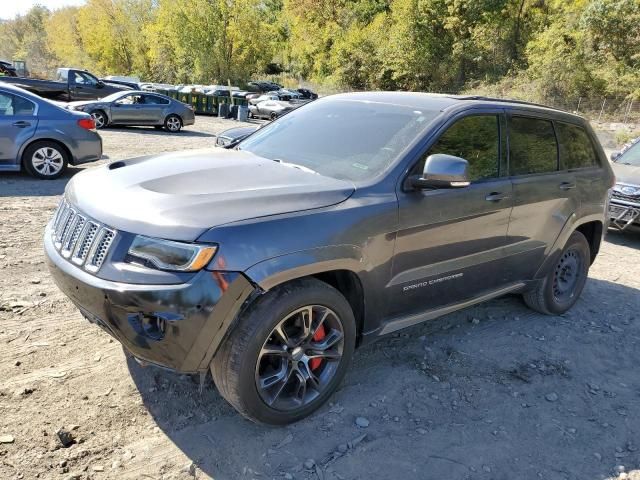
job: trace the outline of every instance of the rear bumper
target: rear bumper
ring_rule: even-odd
[[[188,283],[176,285],[143,285],[119,283],[100,279],[77,267],[61,256],[55,248],[47,228],[44,241],[48,267],[55,282],[89,321],[98,325],[116,339],[136,357],[143,361],[185,373],[206,371],[213,356],[243,304],[256,289],[242,274],[234,272],[220,272],[202,271],[193,277]]]
[[[73,165],[78,165],[99,160],[102,156],[102,140],[99,134],[95,132],[88,131],[80,138],[76,138],[75,142],[76,142],[72,149],[72,158],[70,162]]]

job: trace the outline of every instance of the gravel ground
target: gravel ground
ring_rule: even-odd
[[[210,381],[200,395],[195,379],[137,365],[101,330],[85,321],[53,284],[44,265],[41,235],[69,178],[80,169],[72,169],[65,178],[51,182],[38,182],[20,174],[0,176],[0,478],[107,479],[373,479],[593,479],[615,477],[640,479],[640,427],[640,379],[637,368],[640,358],[640,233],[610,233],[594,266],[582,297],[569,314],[550,318],[532,312],[515,296],[498,299],[410,329],[359,350],[347,379],[328,405],[308,419],[286,428],[266,428],[244,421],[220,398]],[[212,146],[214,133],[235,124],[200,116],[195,125],[176,135],[140,128],[104,130],[104,150],[111,160],[169,150]]]

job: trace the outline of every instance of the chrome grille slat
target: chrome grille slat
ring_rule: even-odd
[[[75,264],[94,274],[98,271],[104,262],[117,235],[116,231],[91,219],[80,213],[63,200],[58,207],[51,225],[51,234],[55,247],[63,257],[69,259]]]

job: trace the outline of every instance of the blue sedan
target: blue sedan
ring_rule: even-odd
[[[54,179],[62,175],[68,164],[77,165],[98,160],[102,155],[102,140],[96,130],[94,121],[88,114],[70,111],[25,90],[0,82],[0,171],[19,171],[23,169],[36,178],[45,179]]]

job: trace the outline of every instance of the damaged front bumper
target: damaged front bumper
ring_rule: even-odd
[[[620,230],[624,230],[632,225],[640,225],[640,204],[618,200],[614,198],[611,201],[609,206],[610,226]]]
[[[46,234],[44,242],[48,266],[56,284],[71,300],[89,321],[99,326],[115,338],[139,360],[184,373],[194,373],[206,371],[214,355],[244,303],[252,294],[257,293],[256,287],[242,274],[237,272],[201,271],[186,283],[171,285],[147,285],[120,283],[101,279],[79,268],[61,256],[54,246],[50,234]]]

